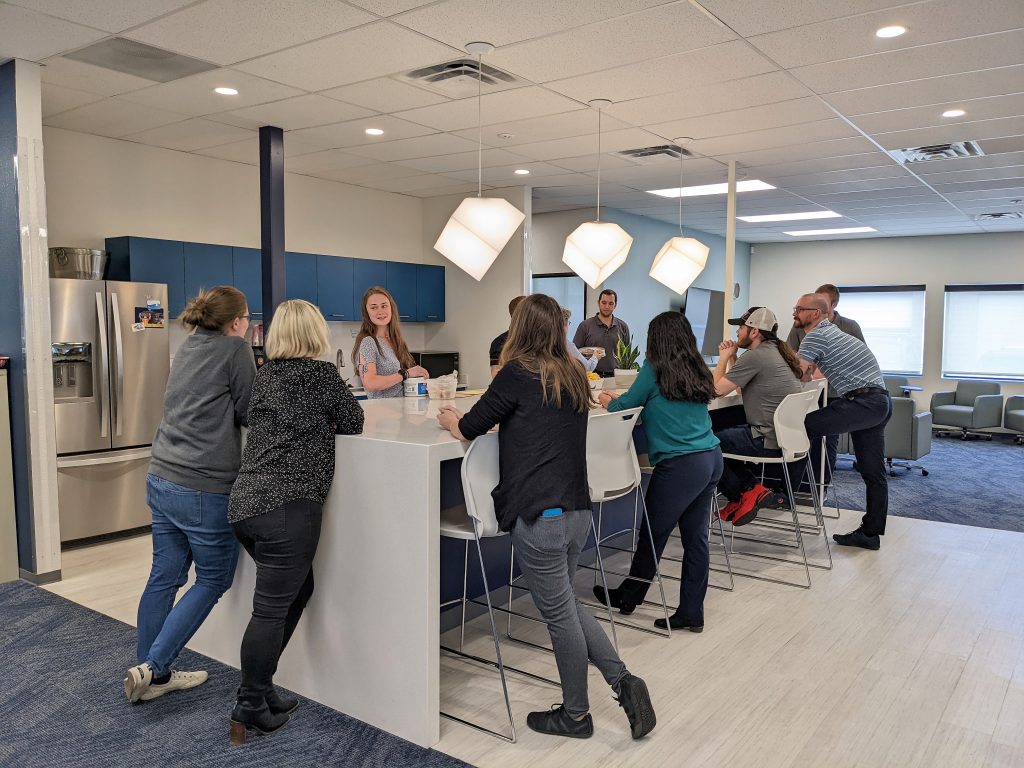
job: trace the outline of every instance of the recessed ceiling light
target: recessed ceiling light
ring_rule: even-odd
[[[728,194],[728,183],[713,184],[655,190],[646,190],[649,193],[668,198]],[[759,191],[775,189],[775,187],[759,180],[746,180],[737,182],[737,192]]]
[[[224,86],[222,87],[215,87],[214,92],[221,95],[232,96],[238,95],[238,90],[234,88]]]
[[[941,117],[949,118],[953,118],[963,116],[966,114],[964,109],[951,109],[943,112]]]
[[[905,27],[897,25],[880,28],[876,32],[876,36],[880,38],[894,38],[903,35],[907,30]]]
[[[384,130],[377,128],[367,128],[364,132],[368,135],[375,136],[379,136],[384,134]]]
[[[870,227],[851,227],[847,228],[824,229],[814,230],[786,231],[784,234],[796,237],[805,236],[860,233],[873,232],[878,231],[874,228]]]
[[[799,213],[792,213],[748,216],[737,216],[737,218],[745,222],[753,223],[786,221],[820,219],[837,218],[843,215],[829,210]]]
[[[527,169],[517,169],[513,172],[517,175],[527,175],[531,172]]]

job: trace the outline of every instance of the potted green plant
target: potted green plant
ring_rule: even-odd
[[[631,385],[637,376],[640,367],[638,362],[639,354],[639,349],[633,345],[632,334],[625,340],[620,336],[617,342],[614,356],[617,367],[614,371],[614,378],[617,387],[625,389]]]

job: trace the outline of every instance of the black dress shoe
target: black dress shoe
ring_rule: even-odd
[[[593,588],[593,593],[595,597],[600,603],[610,606],[619,610],[622,615],[629,615],[633,613],[636,606],[623,600],[621,588],[615,588],[607,590],[607,600],[604,587],[596,584]]]
[[[619,682],[615,688],[619,705],[623,708],[629,721],[633,739],[640,739],[652,731],[656,724],[656,717],[646,684],[642,679],[628,672]]]
[[[282,696],[273,688],[265,697],[268,708],[273,715],[288,715],[294,712],[299,706],[299,700],[296,698]]]
[[[590,738],[593,734],[593,720],[589,713],[579,720],[575,719],[566,712],[562,704],[554,705],[549,711],[540,711],[528,713],[527,724],[530,729],[539,733],[581,739]]]
[[[835,542],[841,545],[858,547],[870,550],[880,550],[880,535],[868,535],[860,528],[857,529],[847,534],[834,534],[833,538]]]
[[[672,614],[667,623],[665,619],[656,619],[654,623],[657,628],[662,629],[666,629],[669,625],[673,629],[685,629],[694,633],[703,633],[704,625],[703,621],[697,622],[693,620],[682,617],[677,614]]]
[[[230,717],[230,740],[233,745],[245,744],[248,731],[254,730],[264,735],[268,735],[279,730],[289,722],[290,715],[272,713],[262,697],[246,696],[238,699]]]

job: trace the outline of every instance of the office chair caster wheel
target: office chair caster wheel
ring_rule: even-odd
[[[922,475],[923,477],[927,477],[929,474],[928,470],[926,469],[922,469]]]
[[[989,435],[985,437],[987,441],[991,441],[993,436]]]
[[[889,473],[890,476],[895,478],[896,476],[897,478],[897,472],[894,470],[890,470]]]

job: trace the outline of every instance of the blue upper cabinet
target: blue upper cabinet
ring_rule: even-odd
[[[317,306],[318,300],[317,267],[317,255],[305,253],[286,252],[286,299],[303,299]]]
[[[394,262],[386,262],[386,288],[391,294],[399,310],[399,318],[404,321],[413,321],[417,319],[417,264]]]
[[[328,321],[357,321],[360,317],[354,312],[353,287],[354,283],[353,260],[349,258],[330,256],[317,256],[317,271],[318,297],[320,309]]]
[[[441,266],[420,264],[416,266],[417,306],[417,320],[423,322],[445,322],[445,268]]]
[[[233,267],[232,248],[228,246],[184,242],[183,246],[184,258],[185,294],[186,302],[195,297],[201,289],[209,289],[219,285],[233,285]]]
[[[379,260],[353,259],[353,312],[356,320],[361,320],[362,314],[362,299],[365,292],[372,287],[386,287],[387,277],[387,262]]]
[[[262,258],[261,249],[234,247],[232,251],[233,285],[245,294],[250,314],[258,321],[262,320]]]
[[[186,298],[183,242],[137,237],[106,238],[106,248],[111,257],[107,279],[167,284],[168,290],[168,313],[171,318],[177,318],[184,309]]]

